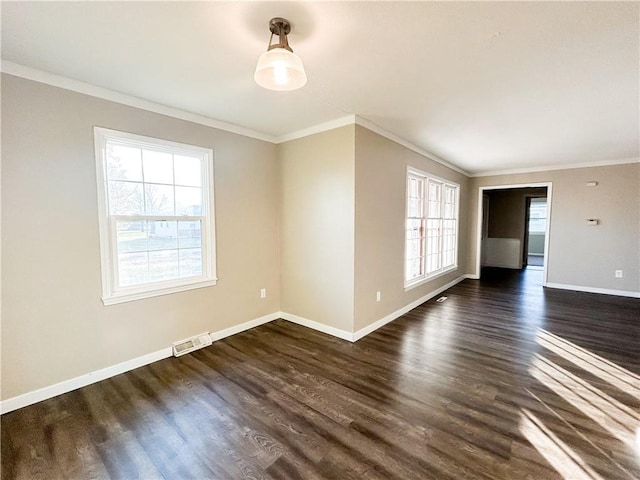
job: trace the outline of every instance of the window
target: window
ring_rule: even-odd
[[[409,169],[407,177],[407,198],[405,244],[405,287],[412,287],[438,274],[457,268],[458,207],[459,185],[435,178],[417,170]]]
[[[542,234],[546,233],[547,207],[546,198],[532,198],[530,203],[529,216],[529,233],[533,233]]]
[[[213,222],[213,150],[95,127],[101,257],[102,263],[103,303],[107,305],[212,285],[216,284]]]

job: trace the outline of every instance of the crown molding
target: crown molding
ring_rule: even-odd
[[[319,133],[320,133],[356,123],[356,115],[351,115],[303,129],[274,138],[274,143],[278,144],[302,138]]]
[[[268,142],[275,143],[275,137],[267,134],[243,127],[164,105],[137,97],[87,83],[61,76],[8,61],[2,60],[0,70],[4,73],[45,84],[83,94],[152,112],[214,128],[224,131]]]
[[[632,157],[619,159],[588,162],[577,164],[548,165],[531,168],[507,169],[499,170],[481,171],[468,174],[471,177],[480,177],[504,175],[542,172],[560,170],[564,170],[586,168],[619,165],[625,164],[640,163],[640,157]]]
[[[388,131],[371,121],[359,115],[350,115],[280,136],[275,136],[254,130],[154,102],[112,90],[29,67],[2,59],[0,66],[0,72],[26,79],[144,110],[214,128],[227,132],[271,143],[278,144],[353,124],[359,125],[444,166],[469,177],[479,177],[540,172],[546,171],[572,169],[635,163],[640,162],[640,157],[591,162],[576,164],[548,165],[536,167],[469,172],[441,158]]]
[[[275,136],[175,108],[112,90],[29,67],[2,59],[0,71],[4,73],[60,88],[129,106],[210,127],[224,131],[276,144],[282,143],[353,124],[360,125],[447,167],[469,176],[467,172],[454,165],[449,163],[397,136],[385,130],[372,122],[356,115],[350,115],[280,136]]]
[[[363,117],[356,115],[355,118],[355,123],[396,143],[403,146],[408,149],[413,151],[448,168],[458,172],[468,177],[470,176],[469,172],[431,153],[388,131],[378,125]]]
[[[282,143],[331,130],[344,126],[354,124],[361,126],[402,146],[442,165],[458,172],[466,176],[471,176],[468,172],[453,164],[444,160],[425,150],[398,136],[388,131],[376,124],[358,115],[350,115],[345,117],[294,132],[276,138],[274,143]]]

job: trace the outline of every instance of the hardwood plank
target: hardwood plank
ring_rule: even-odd
[[[640,428],[640,300],[541,288],[541,271],[487,269],[481,281],[466,280],[447,291],[447,302],[429,301],[354,344],[280,320],[246,331],[183,357],[167,359],[2,416],[1,479],[252,479],[562,479],[566,477],[623,480],[640,478],[640,450],[634,436]]]

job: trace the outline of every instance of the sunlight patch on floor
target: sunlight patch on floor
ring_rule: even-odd
[[[584,433],[571,423],[557,410],[553,408],[538,396],[530,390],[526,389],[527,392],[536,400],[549,412],[573,432],[573,434],[580,438],[606,459],[611,465],[615,465],[619,470],[627,475],[630,479],[634,479],[637,477],[631,472],[615,458],[612,457],[610,450],[608,447],[603,448],[592,440],[588,434],[589,433]]]
[[[640,413],[598,388],[575,372],[562,367],[543,354],[534,353],[528,373],[542,384],[602,428],[615,439],[634,451],[640,456]],[[550,353],[557,355],[582,371],[587,372],[629,396],[640,399],[640,377],[618,365],[548,331],[538,328],[535,341]],[[584,479],[596,480],[601,478],[578,453],[564,443],[537,417],[527,409],[521,409],[520,431],[544,458],[567,480]],[[561,421],[576,435],[589,444],[590,448],[602,455],[610,465],[614,465],[631,478],[635,478],[628,468],[618,462],[610,450],[614,446],[604,445],[600,433],[593,437],[589,430],[584,428],[582,422],[576,423],[575,413],[559,411],[527,388],[528,393],[547,410]]]
[[[543,329],[538,329],[536,336],[536,340],[538,344],[580,367],[624,392],[637,398],[640,398],[640,377],[617,365],[593,353]]]
[[[530,371],[533,377],[549,388],[598,424],[619,440],[630,446],[634,447],[636,431],[640,426],[640,415],[636,412],[560,366],[536,353]]]
[[[522,409],[521,418],[519,428],[522,434],[549,463],[553,468],[567,480],[606,480],[599,475],[577,454],[544,425],[542,421],[527,409]]]

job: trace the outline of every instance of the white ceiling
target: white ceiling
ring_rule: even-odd
[[[548,166],[626,161],[640,157],[640,3],[584,2],[282,2],[1,2],[3,60],[73,79],[278,137],[355,114],[406,141],[472,173],[509,169],[535,169]],[[252,82],[257,57],[265,50],[269,39],[268,20],[276,15],[290,19],[293,27],[289,42],[304,62],[309,80],[303,89],[291,92],[265,91]]]

